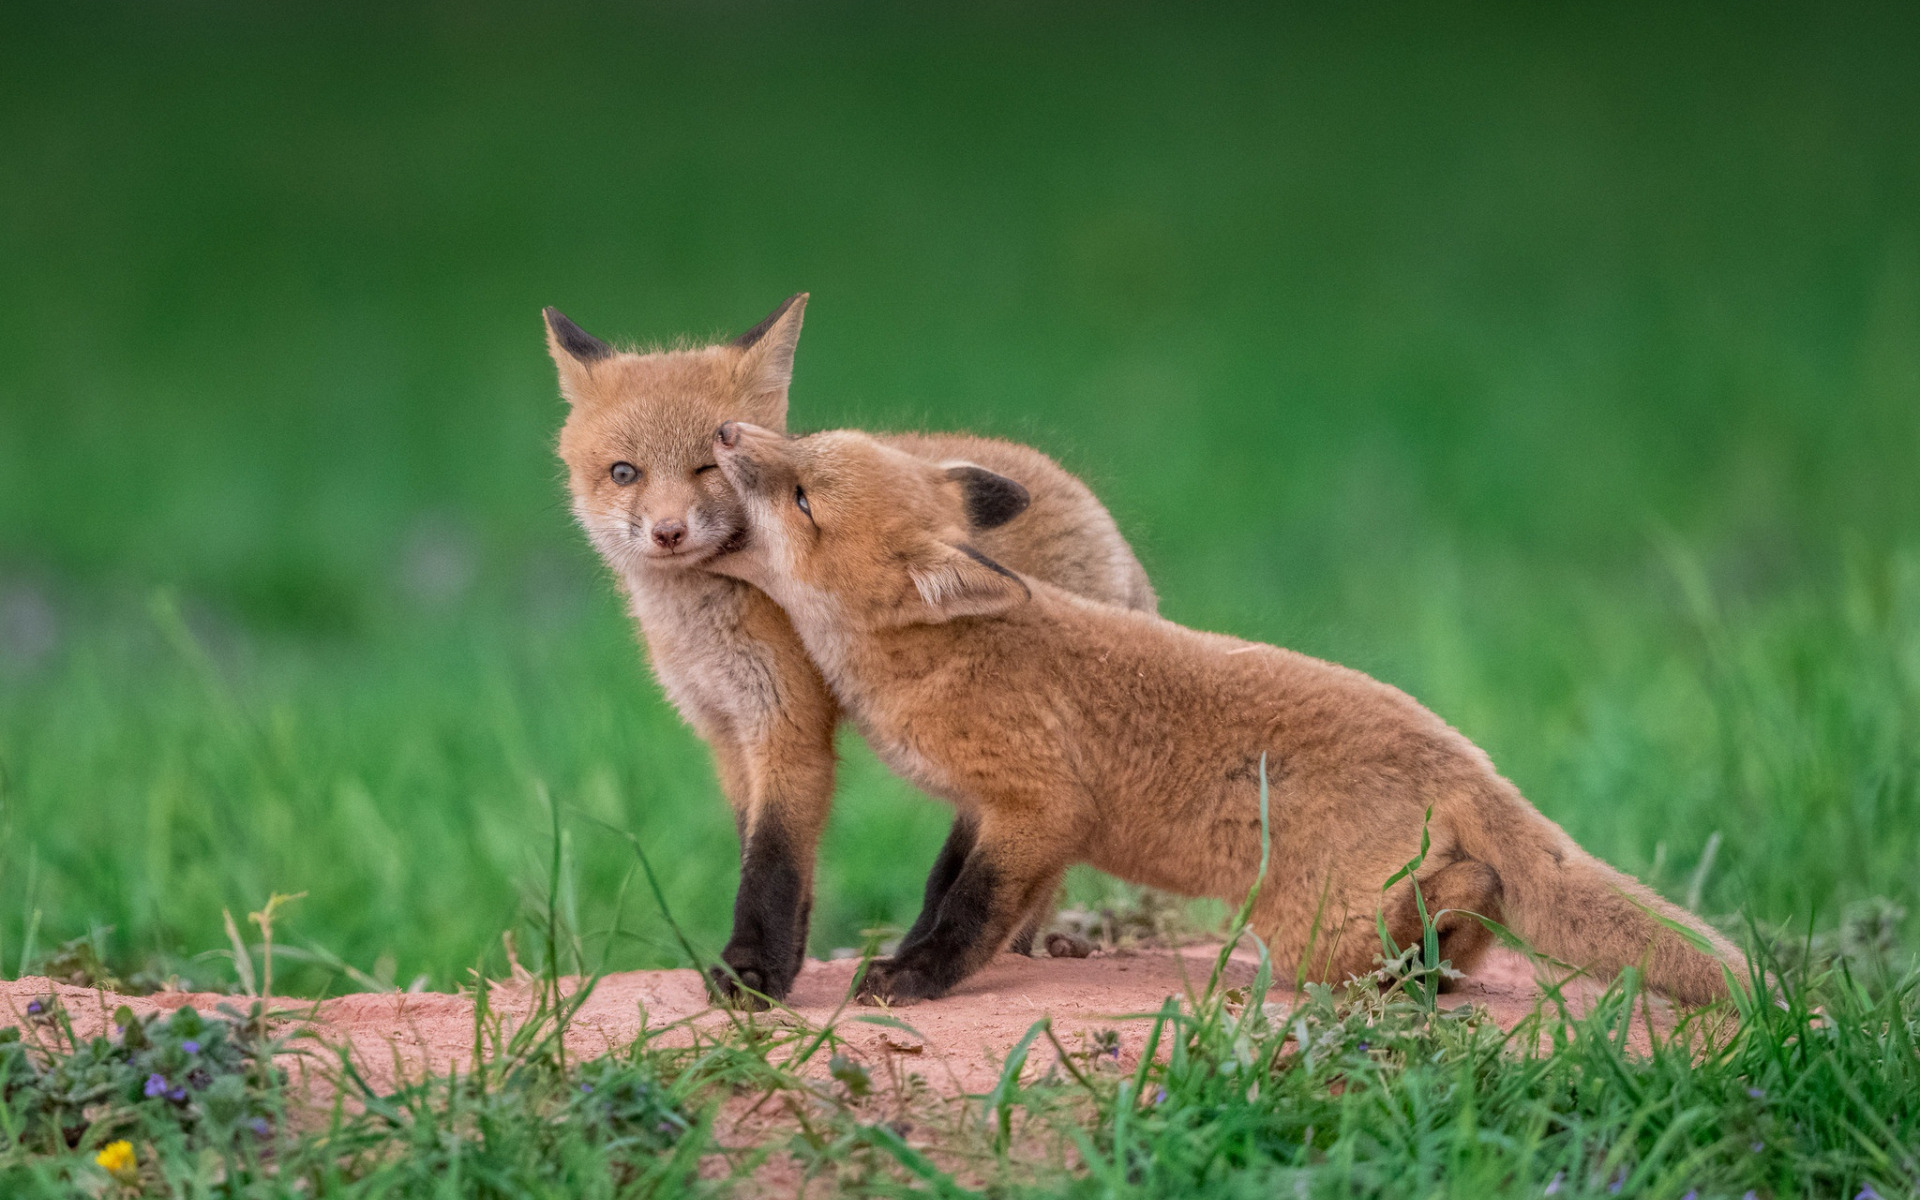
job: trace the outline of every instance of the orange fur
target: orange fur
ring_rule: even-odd
[[[1739,952],[1695,917],[1589,855],[1527,802],[1475,745],[1404,693],[1359,672],[1283,649],[1187,629],[1153,615],[1089,601],[996,562],[967,522],[952,480],[927,464],[855,432],[797,438],[732,424],[715,438],[721,465],[744,500],[752,531],[748,547],[721,567],[756,583],[780,602],[837,696],[883,759],[979,825],[977,845],[941,907],[943,927],[873,970],[872,993],[898,1001],[940,994],[1004,944],[1066,864],[1083,861],[1139,884],[1237,900],[1254,884],[1260,847],[1258,768],[1264,754],[1271,787],[1272,864],[1252,917],[1278,962],[1311,978],[1337,980],[1368,970],[1379,948],[1375,920],[1383,913],[1400,945],[1418,936],[1410,883],[1381,886],[1418,852],[1427,811],[1433,845],[1418,876],[1457,967],[1468,968],[1490,939],[1469,912],[1504,922],[1544,953],[1604,975],[1638,964],[1652,985],[1690,1004],[1725,996],[1722,960],[1739,968]],[[1683,924],[1715,948],[1704,954],[1658,919]]]
[[[742,419],[784,428],[793,360],[807,297],[801,293],[732,343],[648,353],[619,352],[548,309],[546,337],[570,411],[559,438],[576,518],[618,579],[665,692],[708,745],[742,836],[743,877],[733,938],[722,957],[749,989],[784,996],[803,954],[815,852],[832,803],[838,706],[780,608],[758,590],[713,570],[741,545],[747,525],[739,500],[715,463],[711,434],[723,420]],[[981,533],[994,554],[1070,591],[1150,611],[1156,601],[1146,576],[1106,510],[1082,483],[1038,451],[1014,443],[956,435],[903,434],[887,440],[934,471],[970,463],[1019,480],[1032,496],[1032,509],[1019,527]],[[716,985],[731,995],[731,981],[721,972]],[[634,472],[616,479],[617,463]]]

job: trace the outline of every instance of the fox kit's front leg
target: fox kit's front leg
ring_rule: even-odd
[[[739,828],[741,841],[741,879],[735,902],[733,932],[720,957],[727,967],[711,972],[716,993],[730,1002],[758,1006],[740,987],[778,999],[786,996],[805,959],[817,847],[829,813],[835,774],[833,732],[838,712],[823,687],[810,703],[790,706],[753,740],[715,740],[715,759]]]
[[[724,782],[737,776],[739,785],[726,788],[739,831],[741,846],[741,877],[735,900],[732,933],[720,956],[725,967],[711,970],[715,993],[728,1002],[757,1008],[760,1004],[740,990],[783,999],[803,963],[810,915],[811,885],[816,847],[824,805],[796,803],[796,793],[830,794],[833,765],[831,756],[800,773],[824,776],[824,787],[792,787],[792,762],[779,772],[768,768],[772,756],[761,747],[723,749],[716,744],[715,755]]]
[[[755,1006],[762,1003],[741,991],[784,999],[804,960],[815,855],[831,804],[835,765],[833,739],[839,708],[781,612],[764,594],[722,576],[688,572],[634,591],[634,609],[654,652],[654,668],[671,697],[708,745],[741,839],[741,875],[732,934],[721,956],[726,967],[712,971],[712,986],[719,999]]]
[[[871,963],[861,989],[861,1001],[902,1004],[941,996],[988,960],[1026,927],[1036,909],[1056,888],[1070,856],[1069,840],[1053,822],[1025,813],[1015,816],[987,811],[977,819],[964,813],[956,822],[956,836],[949,839],[948,850],[955,850],[963,827],[973,830],[972,845],[942,890],[929,880],[927,908],[895,956]],[[944,850],[942,866],[951,867]]]

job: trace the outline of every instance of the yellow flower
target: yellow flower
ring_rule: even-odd
[[[107,1144],[96,1156],[96,1162],[110,1173],[117,1175],[122,1175],[133,1171],[137,1164],[136,1156],[130,1143],[124,1139]]]

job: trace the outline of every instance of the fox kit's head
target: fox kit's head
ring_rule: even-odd
[[[784,430],[794,352],[807,295],[793,296],[752,329],[726,344],[643,353],[621,352],[589,334],[552,307],[545,310],[548,345],[570,413],[559,438],[559,453],[568,468],[574,513],[601,554],[617,569],[678,569],[706,563],[738,546],[746,535],[743,505],[717,467],[712,433],[720,422],[739,419]]]
[[[750,530],[743,549],[719,569],[752,581],[779,601],[802,627],[869,630],[1002,613],[1030,599],[1027,583],[971,545],[971,534],[1009,522],[1026,509],[1030,496],[1021,484],[967,462],[936,463],[901,452],[858,432],[838,431],[793,438],[750,424],[728,421],[711,436],[718,462],[741,498]]]

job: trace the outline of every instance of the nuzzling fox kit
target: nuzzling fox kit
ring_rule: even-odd
[[[800,293],[730,344],[647,353],[618,352],[553,309],[546,310],[548,344],[570,412],[559,439],[577,519],[624,589],[664,690],[710,748],[741,835],[742,869],[733,933],[721,957],[747,988],[778,998],[786,995],[804,957],[815,852],[832,800],[838,706],[781,610],[763,592],[713,570],[750,541],[744,510],[716,463],[711,437],[717,424],[734,418],[784,428],[792,364],[807,296]],[[894,435],[886,442],[940,474],[955,495],[970,483],[976,517],[991,525],[1010,497],[1032,495],[1032,509],[1018,524],[979,532],[979,540],[1004,561],[1062,588],[1116,604],[1149,610],[1156,604],[1148,579],[1105,509],[1085,486],[1038,451],[1012,443],[954,435]],[[973,827],[957,819],[941,862],[964,855],[972,845]],[[715,984],[728,998],[739,999],[726,972],[715,972]]]
[[[1358,672],[1276,647],[1186,629],[1151,614],[1086,601],[998,562],[937,468],[854,432],[790,439],[764,429],[727,423],[714,435],[719,464],[745,502],[750,536],[721,568],[754,582],[779,601],[842,704],[883,759],[925,789],[952,802],[978,829],[969,852],[942,860],[937,911],[867,977],[868,996],[900,1002],[940,995],[989,959],[1051,894],[1067,865],[1080,860],[1132,881],[1189,894],[1239,899],[1255,883],[1262,842],[1257,783],[1263,755],[1270,786],[1271,864],[1251,919],[1279,962],[1314,979],[1339,980],[1368,969],[1378,948],[1377,916],[1403,946],[1419,936],[1411,882],[1380,888],[1419,851],[1424,825],[1433,843],[1416,878],[1454,966],[1469,969],[1492,937],[1469,913],[1504,922],[1542,952],[1603,975],[1640,964],[1651,985],[1688,1004],[1726,995],[1722,961],[1739,967],[1739,952],[1695,917],[1589,855],[1524,799],[1477,747],[1404,693]],[[1013,529],[1023,519],[1003,494],[995,512]],[[1715,950],[1706,954],[1664,922],[1687,926]],[[1004,493],[1014,485],[975,478],[966,485]]]

